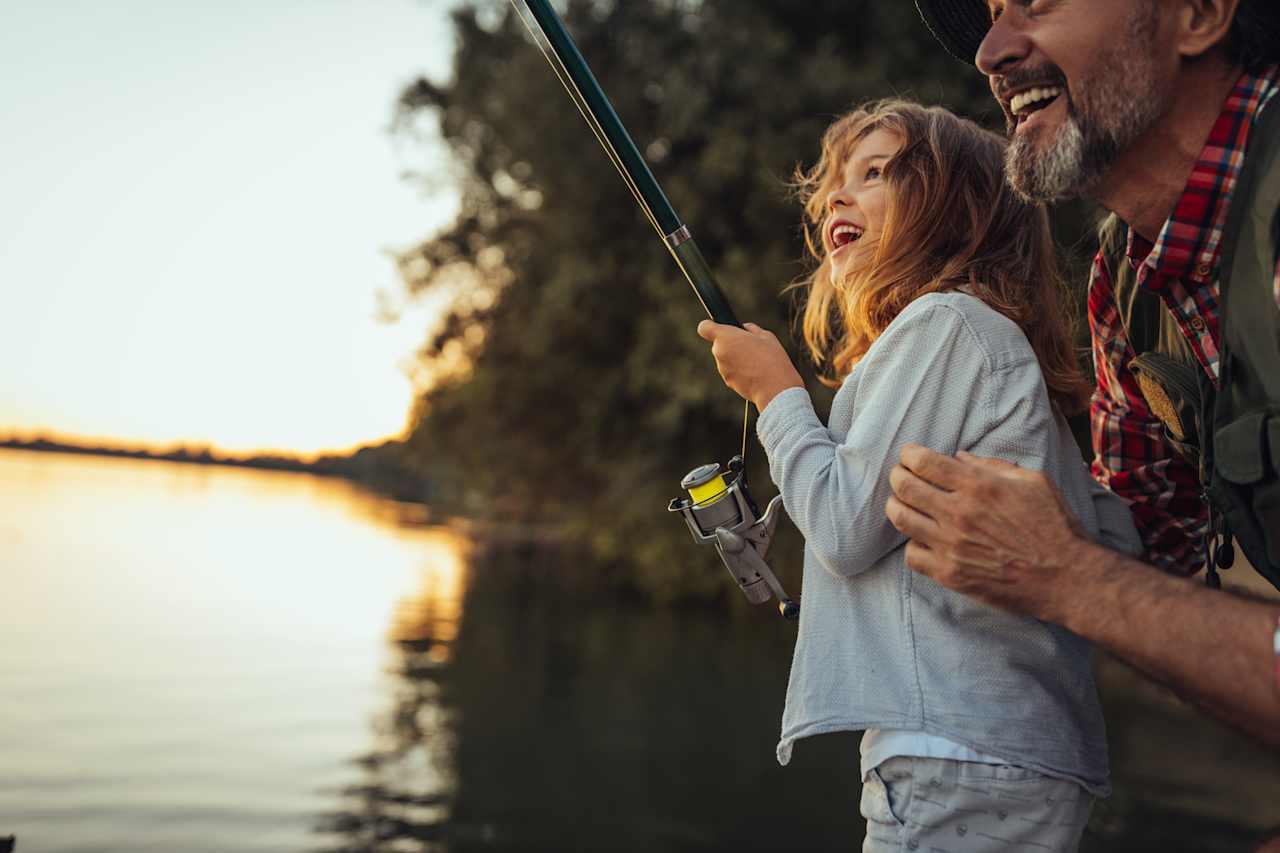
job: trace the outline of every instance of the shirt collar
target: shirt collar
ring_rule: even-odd
[[[1226,99],[1222,111],[1212,127],[1205,146],[1193,167],[1182,194],[1154,244],[1129,229],[1128,257],[1146,287],[1158,290],[1171,278],[1188,279],[1199,284],[1208,284],[1216,280],[1220,256],[1220,242],[1232,195],[1242,167],[1250,132],[1257,116],[1280,88],[1280,66],[1273,66],[1258,74],[1243,73]]]

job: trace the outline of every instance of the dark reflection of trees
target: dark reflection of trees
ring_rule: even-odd
[[[557,561],[521,548],[476,555],[455,643],[444,664],[428,639],[399,644],[395,703],[377,726],[376,746],[362,761],[365,783],[342,792],[336,811],[324,817],[318,831],[334,841],[324,850],[353,851],[506,849],[667,850],[789,845],[801,836],[809,847],[847,847],[858,836],[856,738],[835,737],[801,750],[784,773],[773,757],[794,627],[760,609],[733,620],[712,612],[659,613],[617,606],[581,605],[554,589]],[[427,790],[428,767],[443,773],[453,790]]]
[[[426,630],[399,644],[394,702],[375,730],[375,747],[361,760],[365,781],[347,790],[319,828],[331,851],[482,850],[849,850],[860,844],[856,735],[831,736],[800,743],[791,767],[778,768],[773,754],[795,628],[762,608],[727,617],[715,612],[655,612],[618,606],[583,605],[559,589],[557,560],[518,548],[476,554],[455,641],[445,655]],[[1190,815],[1185,807],[1158,808],[1133,772],[1118,777],[1116,797],[1098,811],[1082,851],[1246,851],[1251,832]],[[1139,721],[1147,710],[1118,694],[1110,703],[1118,759],[1131,768],[1159,766],[1143,749]],[[1205,768],[1206,790],[1214,778],[1229,779],[1229,767]]]
[[[338,810],[323,816],[317,829],[322,834],[338,838],[341,842],[323,849],[334,851],[397,851],[405,839],[434,843],[442,839],[449,800],[447,787],[437,783],[440,778],[448,779],[448,724],[440,694],[445,666],[433,655],[435,644],[428,640],[400,641],[389,710],[374,723],[374,748],[356,760],[365,778],[363,783],[342,790]]]

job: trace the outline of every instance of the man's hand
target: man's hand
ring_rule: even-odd
[[[895,495],[886,504],[889,520],[911,539],[905,555],[908,565],[945,585],[996,606],[1054,622],[1103,647],[1202,708],[1267,743],[1280,748],[1280,686],[1276,682],[1272,640],[1280,610],[1274,603],[1252,600],[1169,575],[1088,540],[1046,476],[1007,463],[961,454],[955,459],[909,444],[889,477]]]
[[[753,402],[761,412],[777,394],[791,387],[803,387],[803,381],[776,337],[770,332],[752,323],[746,323],[744,329],[703,320],[696,329],[699,336],[712,343],[712,354],[716,360],[718,369],[726,384],[739,395]]]
[[[1047,476],[999,460],[982,459],[963,452],[955,459],[916,445],[908,445],[902,449],[901,462],[889,475],[894,494],[886,505],[888,519],[911,540],[906,548],[906,564],[948,587],[994,605],[1039,618],[1060,621],[1058,603],[1070,593],[1070,580],[1064,573],[1077,563],[1079,551],[1089,540]]]

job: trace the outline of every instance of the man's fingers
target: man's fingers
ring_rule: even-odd
[[[912,541],[907,544],[905,551],[905,561],[908,567],[914,570],[936,579],[947,569],[946,561],[935,551],[916,541]]]
[[[910,539],[928,543],[936,540],[939,532],[939,527],[936,521],[901,501],[895,496],[891,496],[886,504],[886,514],[890,522],[902,533]]]
[[[957,458],[964,462],[1002,472],[1009,472],[1021,470],[1019,466],[1015,463],[1000,459],[994,458],[976,456],[966,451],[958,451]]]
[[[947,492],[940,489],[900,464],[891,470],[889,477],[889,484],[894,494],[902,503],[915,510],[932,518],[940,517],[946,507]]]
[[[909,443],[903,447],[900,456],[901,464],[918,476],[937,486],[953,491],[966,480],[966,465],[949,456],[941,454],[917,444]]]

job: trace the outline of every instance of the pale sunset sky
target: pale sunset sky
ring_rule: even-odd
[[[450,0],[224,0],[45,1],[7,4],[0,14],[0,96],[3,136],[0,152],[0,437],[48,434],[130,443],[209,443],[224,451],[341,449],[401,432],[413,395],[403,368],[439,307],[419,304],[391,325],[377,321],[377,292],[399,292],[390,253],[445,225],[456,208],[447,184],[430,195],[400,177],[405,170],[448,176],[447,160],[439,140],[413,143],[387,133],[399,88],[420,74],[447,77],[453,41],[447,15]]]

